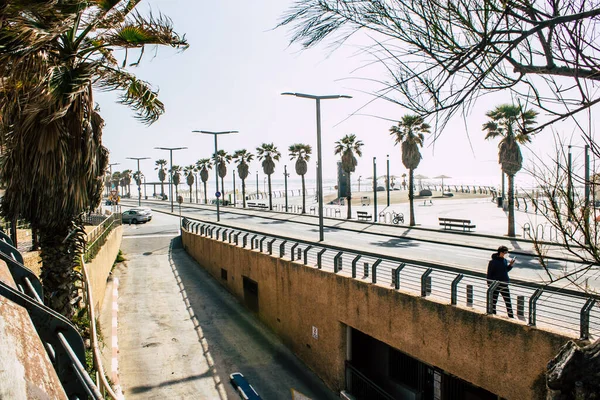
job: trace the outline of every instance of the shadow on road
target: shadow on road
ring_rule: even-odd
[[[384,241],[370,242],[371,246],[372,245],[383,247],[396,248],[415,248],[420,246],[420,243],[413,240],[394,238]]]
[[[264,399],[289,398],[291,387],[314,399],[333,399],[337,397],[299,360],[264,326],[207,272],[196,263],[182,248],[181,237],[172,239],[169,260],[174,275],[178,283],[183,300],[188,304],[188,311],[207,359],[212,361],[213,369],[216,373],[215,382],[221,384],[230,398],[239,398],[229,383],[229,374],[240,371]],[[231,275],[229,279],[238,278]]]

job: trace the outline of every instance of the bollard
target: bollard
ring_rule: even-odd
[[[466,303],[467,307],[472,307],[473,305],[473,286],[471,285],[466,285]]]

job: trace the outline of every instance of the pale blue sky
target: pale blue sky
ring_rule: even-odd
[[[326,47],[303,51],[297,46],[288,47],[289,32],[285,29],[273,29],[284,11],[292,2],[288,0],[239,1],[223,0],[210,2],[162,0],[147,0],[139,7],[142,11],[148,6],[169,16],[179,33],[185,33],[191,47],[186,52],[177,52],[168,48],[160,48],[156,57],[152,57],[155,51],[147,51],[141,66],[130,70],[160,89],[160,96],[167,110],[158,122],[149,127],[139,123],[128,108],[115,103],[116,95],[109,93],[98,93],[96,97],[106,124],[103,139],[111,154],[111,163],[121,163],[112,170],[136,169],[136,162],[125,157],[152,157],[141,164],[141,169],[149,181],[157,179],[153,161],[160,158],[168,159],[168,152],[153,149],[158,146],[169,147],[186,146],[190,149],[174,152],[174,164],[186,166],[213,153],[213,136],[192,134],[191,130],[239,130],[240,134],[220,137],[219,147],[229,152],[244,148],[252,151],[263,142],[273,142],[284,155],[275,172],[277,179],[282,177],[284,163],[293,173],[293,162],[289,161],[287,149],[290,144],[300,142],[313,145],[316,160],[316,126],[314,101],[279,95],[285,91],[319,94],[349,94],[355,98],[324,101],[322,107],[323,152],[325,177],[334,177],[336,158],[333,154],[334,142],[350,132],[366,143],[355,176],[372,176],[372,156],[378,158],[378,176],[385,172],[385,154],[390,154],[392,173],[401,174],[405,171],[400,159],[400,150],[394,143],[388,131],[393,122],[357,114],[343,121],[372,98],[361,92],[377,89],[359,78],[385,79],[384,72],[375,68],[355,70],[367,62],[366,55],[356,55],[355,49],[349,46],[331,54]],[[496,95],[482,98],[465,121],[458,118],[447,127],[433,148],[427,137],[422,160],[417,172],[431,177],[442,174],[458,178],[472,177],[480,183],[499,181],[500,171],[497,161],[497,142],[485,142],[481,126],[485,120],[485,112],[500,103],[510,101],[509,95]],[[402,117],[406,110],[384,101],[377,101],[360,112],[393,119]],[[536,152],[541,154],[552,149],[552,131],[546,130],[535,140]],[[314,159],[310,164],[308,177],[314,177]],[[258,162],[254,162],[250,171],[262,171]],[[529,150],[524,150],[524,158],[530,158]]]

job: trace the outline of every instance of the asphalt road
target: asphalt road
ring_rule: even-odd
[[[178,237],[178,218],[156,212],[152,221],[146,224],[125,226],[122,248],[127,261],[116,268],[113,275],[120,280],[118,300],[119,318],[118,326],[120,382],[126,399],[239,399],[229,382],[229,373],[241,372],[264,399],[290,399],[292,388],[314,399],[332,399],[337,397],[270,332],[185,253]]]
[[[380,235],[364,232],[350,231],[341,227],[343,220],[338,221],[326,220],[325,243],[342,247],[362,250],[387,256],[406,258],[417,262],[422,261],[481,273],[485,273],[488,262],[496,246],[485,249],[462,247],[460,242],[435,243],[390,235]],[[300,222],[300,216],[288,215],[285,221],[260,215],[246,215],[243,210],[233,210],[221,208],[221,223],[271,234],[285,236],[292,236],[302,240],[318,241],[318,228],[316,217],[313,223]],[[513,279],[546,284],[549,280],[547,271],[541,267],[538,256],[519,254],[514,267],[510,274]],[[191,218],[197,218],[207,221],[217,221],[214,207],[209,208],[183,204],[181,208],[182,215]],[[550,260],[548,264],[550,273],[556,278],[567,272],[583,267],[579,263],[560,260]],[[600,270],[595,268],[577,281],[581,286],[600,289]],[[170,213],[169,202],[148,202],[147,206]],[[563,281],[560,285],[567,285],[568,281]],[[175,204],[175,212],[180,211]],[[455,239],[448,235],[449,240]]]

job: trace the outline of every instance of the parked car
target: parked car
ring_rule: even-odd
[[[131,209],[137,211],[147,214],[149,218],[148,220],[152,220],[152,215],[153,217],[152,211],[150,208],[144,207],[136,207]]]
[[[129,211],[124,211],[122,214],[122,222],[124,223],[135,224],[148,221],[152,218],[147,213],[141,210],[127,210]]]

